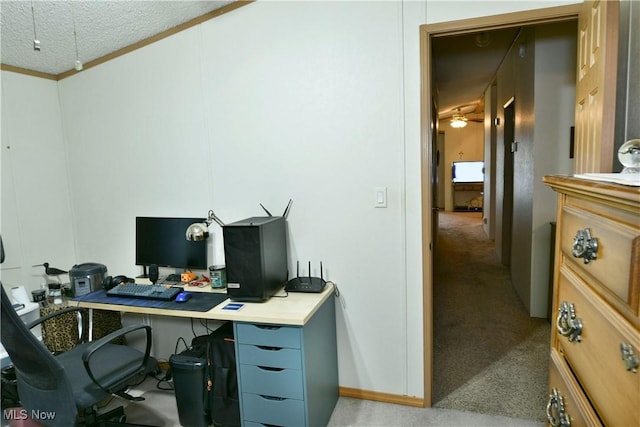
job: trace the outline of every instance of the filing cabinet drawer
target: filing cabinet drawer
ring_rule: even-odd
[[[561,247],[566,258],[571,260],[575,270],[587,282],[603,289],[604,298],[615,304],[610,295],[612,295],[625,305],[624,310],[630,312],[630,321],[637,315],[640,280],[632,280],[631,271],[634,241],[640,234],[640,230],[607,218],[597,216],[589,212],[580,210],[567,205],[563,210],[563,220],[561,238]],[[596,258],[587,263],[582,259],[573,257],[574,239],[578,231],[589,229],[591,236],[597,239],[597,245]],[[593,277],[595,281],[589,280],[589,275]]]
[[[561,265],[558,283],[558,306],[565,302],[573,304],[575,319],[571,322],[576,325],[579,318],[581,322],[581,337],[572,341],[559,333],[565,324],[556,319],[556,333],[559,347],[604,423],[611,425],[634,425],[640,417],[638,396],[640,396],[640,374],[628,370],[621,352],[621,344],[625,343],[632,346],[636,356],[640,351],[640,334],[622,317],[581,281],[579,277],[565,265]]]
[[[243,404],[244,418],[245,422],[252,422],[260,424],[297,427],[305,425],[305,414],[304,405],[301,400],[291,399],[272,398],[255,394],[243,393]]]
[[[290,369],[268,368],[250,365],[246,365],[240,364],[241,389],[243,392],[261,394],[271,396],[300,399],[304,399],[302,371]]]
[[[239,352],[238,357],[239,363],[266,367],[295,369],[302,370],[301,350],[288,348],[260,346],[245,344],[239,344]]]
[[[236,323],[235,338],[239,344],[249,344],[274,347],[301,348],[301,328],[296,327],[242,323]]]
[[[546,411],[549,419],[549,424],[553,425],[552,419],[559,420],[562,415],[566,417],[572,427],[589,426],[600,426],[602,425],[570,371],[556,350],[552,349],[549,376],[549,394]],[[552,397],[554,393],[561,398],[560,402]]]

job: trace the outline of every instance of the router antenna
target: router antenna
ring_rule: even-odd
[[[283,216],[286,220],[289,211],[292,204],[292,199],[290,199],[288,204],[283,214]]]
[[[299,261],[297,261],[296,270],[296,277],[299,278]]]
[[[322,261],[320,261],[320,269],[321,277],[320,275],[321,280],[325,280],[323,278],[323,270]]]
[[[311,263],[309,260],[308,265],[308,271],[310,283],[311,283]]]
[[[272,215],[260,202],[260,205],[264,211],[268,214],[269,217],[272,217]]]

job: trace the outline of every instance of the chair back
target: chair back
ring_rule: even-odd
[[[74,397],[68,380],[62,366],[43,344],[30,331],[16,312],[0,281],[1,295],[1,341],[15,367],[19,397],[23,408],[30,417],[39,423],[49,426],[72,426],[76,424],[77,410]],[[82,365],[77,367],[82,370]]]

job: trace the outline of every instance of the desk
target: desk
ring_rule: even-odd
[[[232,321],[234,326],[236,361],[240,401],[241,418],[244,426],[267,425],[320,426],[328,423],[338,398],[338,379],[334,291],[333,285],[327,284],[326,289],[320,294],[302,293],[290,293],[285,299],[275,296],[263,303],[246,303],[240,311],[230,312],[222,309],[230,300],[225,301],[206,312],[175,310],[85,302],[75,302],[78,307],[145,314],[215,320]],[[195,288],[194,292],[220,292],[216,290]]]

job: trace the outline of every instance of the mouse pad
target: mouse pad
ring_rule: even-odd
[[[165,309],[206,312],[222,302],[228,299],[228,295],[225,293],[191,292],[192,297],[188,301],[184,302],[167,301],[135,298],[107,296],[105,289],[101,289],[72,299],[75,301],[92,302],[99,303]]]

